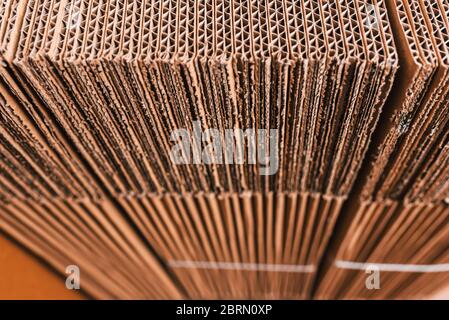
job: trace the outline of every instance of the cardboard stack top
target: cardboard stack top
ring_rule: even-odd
[[[6,11],[3,47],[4,73],[18,83],[6,84],[16,88],[17,99],[34,100],[40,102],[28,113],[44,123],[30,123],[29,126],[45,126],[47,121],[55,121],[63,137],[53,135],[55,152],[77,168],[72,177],[92,171],[99,185],[114,195],[147,194],[169,192],[221,192],[266,191],[314,192],[342,196],[348,194],[360,166],[382,106],[392,84],[397,59],[383,1],[344,1],[334,2],[306,1],[302,4],[295,1],[219,1],[213,5],[195,1],[3,1]],[[252,140],[243,136],[243,160],[235,165],[222,149],[217,152],[224,157],[206,165],[203,158],[191,165],[175,165],[170,157],[174,145],[173,132],[179,128],[194,132],[196,123],[203,130],[217,128],[220,140],[225,141],[225,129],[259,130],[276,129],[276,133],[259,137],[257,142],[275,156],[270,175],[264,175],[260,164],[253,164],[249,149]],[[71,196],[98,195],[90,184]],[[77,152],[76,157],[71,157],[61,144],[67,144]],[[209,143],[204,140],[200,146],[192,138],[192,148],[202,149]],[[194,155],[186,151],[184,160],[192,164]],[[79,168],[78,157],[88,168]]]
[[[412,202],[420,201],[425,202],[443,200],[448,191],[447,160],[447,126],[449,118],[447,103],[449,91],[448,79],[449,39],[447,32],[449,25],[449,7],[446,1],[398,1],[389,5],[390,21],[397,31],[396,38],[401,66],[393,93],[385,107],[385,113],[382,117],[373,148],[377,150],[368,172],[362,198],[376,200],[405,198]]]
[[[1,1],[0,38],[0,84],[1,126],[4,152],[1,153],[2,157],[2,192],[7,197],[31,198],[38,200],[44,196],[48,197],[79,198],[88,196],[96,199],[101,192],[98,187],[92,183],[92,178],[83,165],[77,151],[71,147],[71,143],[58,125],[56,120],[35,89],[29,83],[22,73],[11,63],[17,48],[24,12],[25,2],[13,1]]]
[[[343,210],[346,214],[340,229],[337,243],[328,252],[328,263],[316,295],[323,298],[417,298],[429,295],[438,288],[447,284],[449,253],[447,249],[449,209],[447,202],[449,188],[448,179],[448,78],[449,40],[447,31],[449,27],[449,3],[445,1],[414,1],[397,0],[388,3],[388,10],[400,62],[397,78],[374,136],[374,141],[359,180],[358,187]],[[354,262],[366,266],[379,264],[388,272],[382,272],[382,290],[366,290],[364,268],[346,267]]]

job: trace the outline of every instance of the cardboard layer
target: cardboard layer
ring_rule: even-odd
[[[15,1],[3,1],[5,16],[2,30],[3,62],[2,77],[16,99],[29,107],[23,111],[36,123],[30,123],[49,143],[56,155],[71,163],[64,166],[73,170],[66,176],[80,179],[91,176],[71,197],[100,197],[102,188],[114,195],[126,195],[171,192],[236,192],[253,191],[318,192],[329,195],[346,196],[351,188],[363,159],[383,105],[392,85],[398,62],[384,1],[348,1],[332,2],[306,1],[302,4],[294,1],[238,1],[217,3],[217,6],[189,1],[154,1],[123,3],[119,1]],[[196,130],[215,130],[214,141],[222,146],[219,150],[210,146],[213,138],[191,139],[191,147],[182,154],[185,166],[173,162],[173,150],[179,141],[176,135],[179,130],[195,136]],[[226,139],[226,130],[244,130],[244,136],[234,135],[231,141]],[[40,192],[68,193],[42,183]],[[61,181],[60,189],[72,187],[72,181]],[[229,155],[226,151],[233,145],[237,151]],[[267,135],[259,136],[260,130],[269,130]]]
[[[65,273],[67,267],[73,265],[79,267],[81,278],[80,285],[84,291],[93,297],[105,299],[124,298],[157,299],[170,298],[175,299],[183,296],[152,252],[138,236],[122,216],[118,216],[116,210],[111,209],[111,203],[100,206],[91,201],[79,202],[68,200],[57,200],[52,202],[38,203],[31,201],[18,201],[14,200],[9,204],[0,208],[0,225],[2,230],[25,246],[48,263],[59,273]]]
[[[83,271],[83,287],[91,296],[101,298],[210,298],[411,297],[427,295],[448,277],[387,273],[383,291],[366,291],[360,286],[364,274],[335,267],[335,260],[357,263],[435,264],[447,262],[447,220],[449,197],[449,0],[234,1],[154,0],[142,1],[56,0],[0,0],[0,228],[60,271],[70,264],[78,264]]]
[[[439,265],[449,265],[449,252],[447,248],[449,212],[449,207],[445,205],[417,204],[413,205],[396,202],[364,202],[354,209],[355,216],[335,250],[329,253],[315,297],[328,299],[343,298],[348,299],[355,298],[360,299],[425,298],[436,292],[447,284],[449,269],[437,272],[433,271]],[[365,286],[368,275],[365,267],[358,270],[350,270],[338,265],[338,261],[361,263],[374,266],[384,264],[393,265],[391,270],[380,271],[380,288],[376,291]]]
[[[218,196],[214,194],[149,196],[136,198],[124,197],[96,203],[88,200],[80,202],[61,200],[37,204],[31,201],[14,201],[1,209],[0,216],[2,225],[7,233],[16,238],[52,265],[60,272],[68,265],[78,265],[82,274],[82,286],[92,296],[98,298],[203,298],[303,298],[310,297],[312,283],[343,199],[323,197],[311,194],[256,194],[229,194]]]
[[[369,160],[361,172],[362,185],[361,197],[366,200],[382,201],[384,199],[406,200],[412,202],[436,202],[444,200],[448,191],[447,162],[447,125],[448,121],[447,104],[449,90],[448,81],[448,61],[449,53],[447,30],[449,26],[449,9],[447,1],[418,1],[414,2],[399,0],[388,2],[388,10],[401,66],[395,85],[385,107],[385,111],[380,120],[368,158]]]

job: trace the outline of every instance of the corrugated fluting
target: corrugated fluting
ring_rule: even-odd
[[[381,271],[381,289],[367,289],[365,270],[346,270],[340,262],[415,265],[440,265],[449,260],[447,226],[449,212],[444,202],[449,196],[448,96],[449,92],[449,1],[343,0],[328,1],[258,0],[156,0],[0,0],[0,229],[41,257],[62,274],[68,264],[80,266],[82,289],[95,298],[242,298],[388,298],[426,296],[449,278],[449,272],[427,274]]]
[[[327,253],[327,260],[323,265],[323,273],[316,292],[317,298],[380,298],[384,299],[429,297],[440,288],[448,285],[449,267],[449,206],[448,145],[449,43],[448,31],[449,25],[449,1],[411,1],[399,0],[389,2],[387,7],[397,46],[400,67],[392,92],[386,104],[367,157],[352,195],[343,207],[340,231]],[[366,290],[367,268],[370,264],[379,267],[382,275],[379,290]]]
[[[327,299],[413,299],[429,297],[448,285],[449,277],[449,252],[448,248],[449,230],[449,207],[445,205],[417,204],[411,205],[404,205],[399,202],[372,202],[361,204],[357,209],[355,217],[348,228],[344,237],[334,255],[330,252],[330,257],[325,276],[320,281],[315,298]],[[367,277],[372,273],[366,274],[372,266],[380,268],[380,290],[367,290],[366,285]],[[362,267],[354,263],[365,263]]]
[[[63,135],[108,192],[117,195],[175,192],[308,191],[345,196],[352,185],[383,103],[392,83],[397,60],[383,2],[374,8],[360,1],[322,4],[318,1],[309,1],[302,5],[294,1],[220,1],[208,4],[196,1],[6,1],[3,42],[5,85],[19,90],[18,98],[35,98],[42,103],[32,107],[29,116],[39,118],[32,125],[52,126],[45,131],[55,130],[49,121],[55,121]],[[216,161],[211,165],[191,159],[195,165],[175,165],[170,157],[172,132],[180,128],[194,132],[196,123],[200,129],[214,128],[222,139],[226,128],[254,129],[277,129],[279,134],[262,137],[257,143],[270,148],[274,141],[278,152],[277,174],[268,176],[244,154],[242,164],[222,166]],[[67,190],[66,181],[63,195],[76,197],[83,194],[97,196],[94,186],[82,184],[77,190]],[[77,181],[86,170],[76,169]],[[249,140],[241,137],[244,148]],[[62,142],[54,133],[52,139]]]

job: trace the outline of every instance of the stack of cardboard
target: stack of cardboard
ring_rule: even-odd
[[[0,227],[62,271],[66,265],[78,265],[83,273],[83,287],[94,297],[153,298],[311,298],[316,275],[343,204],[350,195],[351,212],[362,212],[339,231],[338,247],[351,259],[365,258],[346,242],[355,240],[361,229],[367,245],[387,234],[389,228],[379,227],[379,235],[370,234],[370,223],[361,221],[370,206],[380,203],[389,208],[391,200],[432,203],[445,198],[447,139],[445,103],[448,87],[446,39],[447,9],[446,1],[413,3],[377,0],[301,1],[280,0],[268,1],[121,0],[113,1],[91,0],[1,0],[0,5],[1,110],[0,143]],[[386,210],[396,219],[410,211]],[[401,66],[395,88],[385,107],[399,65]],[[375,150],[362,168],[367,149]],[[358,176],[360,181],[354,193],[350,193]],[[432,213],[442,219],[444,210]],[[382,109],[382,122],[377,126]]]
[[[353,195],[346,205],[347,216],[343,220],[341,229],[348,230],[339,235],[338,245],[330,252],[326,275],[317,294],[322,297],[375,297],[380,298],[419,297],[431,294],[437,287],[447,284],[449,268],[448,233],[449,209],[447,201],[449,193],[448,139],[449,55],[449,1],[412,1],[398,0],[389,2],[388,10],[399,55],[400,67],[392,94],[387,103],[365,164]],[[347,270],[338,266],[335,261],[350,261],[396,265],[396,269],[382,273],[383,288],[379,290],[366,290],[364,283],[366,276],[364,270]]]

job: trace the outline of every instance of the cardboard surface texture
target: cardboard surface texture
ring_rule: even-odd
[[[384,290],[365,290],[362,271],[341,269],[334,261],[388,264],[443,264],[448,262],[449,136],[449,2],[445,0],[339,0],[333,1],[311,0],[229,1],[161,0],[0,0],[0,229],[59,271],[76,264],[83,272],[83,291],[93,298],[201,299],[222,298],[370,298],[425,297],[449,281],[449,273],[425,274],[386,272]]]

